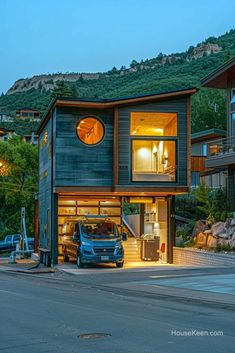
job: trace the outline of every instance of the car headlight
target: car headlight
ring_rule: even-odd
[[[118,243],[117,245],[116,243],[115,250],[116,255],[121,255],[123,252],[123,248],[121,244],[122,243]]]
[[[89,242],[83,241],[82,240],[81,245],[88,247],[91,247],[91,244]]]
[[[115,246],[116,250],[117,249],[123,248],[122,247],[121,243],[117,243]]]

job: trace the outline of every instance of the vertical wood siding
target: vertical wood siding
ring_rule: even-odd
[[[81,109],[62,108],[57,109],[56,126],[55,159],[55,186],[113,186],[113,138],[114,134],[113,129],[113,110],[108,109],[104,110],[90,109]],[[105,135],[102,142],[94,146],[86,145],[80,141],[76,134],[76,127],[78,120],[86,116],[96,116],[104,123],[105,129]]]
[[[52,139],[52,119],[50,119],[44,129],[39,138],[39,195],[38,199],[39,205],[39,243],[41,247],[51,248],[51,209],[52,187],[52,147],[51,143]],[[49,133],[47,142],[43,148],[41,148],[42,142],[45,132]]]
[[[119,148],[118,160],[119,185],[131,186],[132,185],[139,186],[143,186],[143,185],[151,187],[158,186],[178,186],[187,186],[187,97],[184,98],[167,100],[155,103],[147,104],[139,104],[118,109],[118,150]],[[130,120],[130,113],[135,111],[152,112],[176,112],[178,115],[178,131],[177,154],[178,167],[177,172],[177,181],[172,183],[151,183],[131,182],[131,165]]]

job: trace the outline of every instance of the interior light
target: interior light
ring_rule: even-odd
[[[155,128],[155,130],[154,128],[155,132],[162,134],[163,134],[163,131],[165,131],[161,128]]]

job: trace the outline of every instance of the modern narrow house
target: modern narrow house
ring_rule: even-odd
[[[190,147],[191,143],[190,126],[190,96],[196,92],[196,88],[188,88],[174,91],[162,92],[146,95],[113,99],[100,99],[95,100],[60,98],[51,103],[42,121],[38,132],[39,136],[39,247],[49,249],[50,255],[54,264],[60,259],[62,238],[62,227],[67,217],[74,218],[90,214],[105,215],[114,221],[122,230],[122,208],[124,203],[134,203],[140,205],[140,225],[138,237],[145,233],[151,233],[157,235],[164,250],[164,262],[172,263],[172,250],[174,243],[174,200],[176,195],[189,192],[190,186]]]
[[[209,187],[214,189],[217,188],[226,187],[227,177],[225,168],[206,168],[205,163],[208,156],[208,144],[218,139],[225,138],[227,134],[225,130],[217,129],[213,128],[213,129],[206,130],[194,133],[191,136],[191,187],[196,187],[200,185],[200,184],[204,184]]]
[[[235,56],[202,80],[202,86],[210,88],[223,89],[227,91],[227,137],[213,141],[208,144],[208,156],[205,162],[206,168],[221,169],[223,168],[227,175],[227,195],[231,211],[235,212]]]

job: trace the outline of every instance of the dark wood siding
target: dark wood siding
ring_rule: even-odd
[[[84,109],[58,108],[56,118],[56,131],[55,154],[55,186],[113,186],[113,110],[108,109],[104,110],[90,109]],[[76,134],[76,125],[79,119],[86,116],[97,116],[104,123],[105,129],[105,136],[103,140],[100,144],[93,146],[86,145],[79,140]]]
[[[139,104],[118,109],[118,171],[119,179],[118,184],[128,186],[143,186],[143,185],[151,187],[158,186],[162,186],[167,187],[169,184],[169,191],[171,186],[187,186],[187,98],[185,98],[166,100],[160,102],[148,104]],[[152,112],[176,112],[178,115],[178,130],[177,153],[177,162],[178,166],[177,173],[177,178],[176,182],[166,183],[157,182],[153,183],[143,183],[131,182],[131,154],[130,131],[130,113],[135,111]]]
[[[51,211],[52,189],[52,129],[53,119],[50,119],[44,129],[39,138],[39,194],[38,198],[39,206],[39,245],[42,247],[51,248]],[[47,141],[44,145],[43,141],[46,132],[48,134]]]

